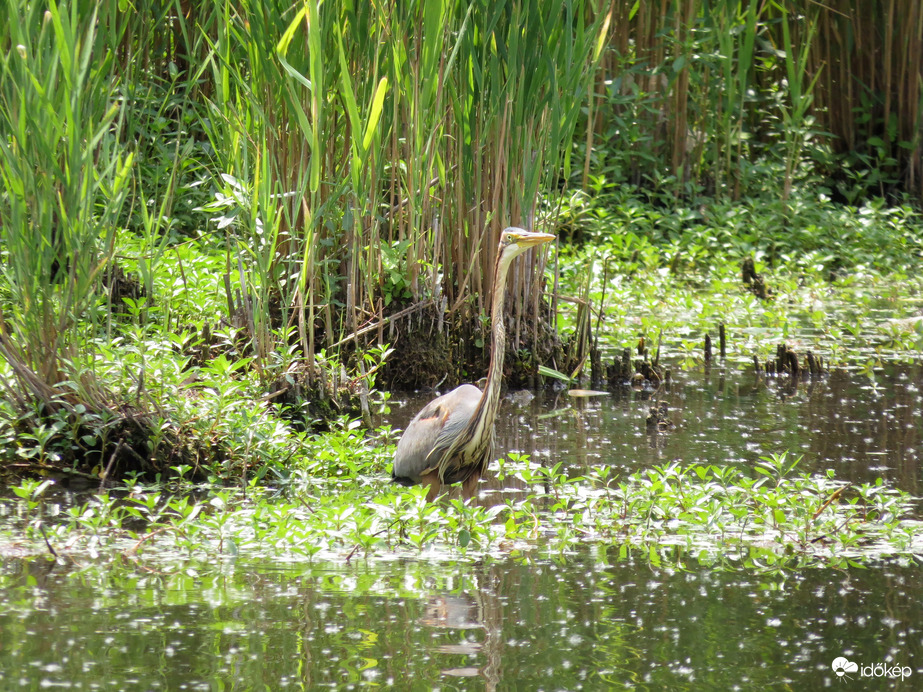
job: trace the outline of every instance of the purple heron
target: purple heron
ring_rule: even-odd
[[[464,384],[430,402],[414,417],[399,440],[393,462],[392,481],[406,486],[421,484],[428,486],[427,501],[435,500],[441,484],[462,483],[462,498],[471,499],[479,480],[489,463],[493,452],[494,433],[493,428],[498,406],[505,350],[504,304],[506,279],[513,260],[528,249],[553,240],[555,235],[527,231],[520,228],[510,227],[502,231],[494,273],[494,291],[491,309],[491,328],[492,340],[489,370],[483,391],[470,384]]]

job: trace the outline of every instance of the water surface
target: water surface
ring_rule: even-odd
[[[605,543],[551,556],[539,546],[503,559],[421,554],[418,560],[388,555],[333,563],[239,558],[207,563],[179,559],[137,562],[126,557],[103,563],[87,555],[54,561],[46,555],[0,554],[0,689],[245,690],[257,689],[544,690],[923,689],[923,569],[913,558],[874,563],[864,568],[775,571],[740,567],[741,561],[704,564],[671,545],[645,551]],[[920,478],[923,369],[917,365],[887,368],[870,377],[845,371],[799,385],[722,372],[679,374],[670,388],[656,393],[624,389],[594,398],[573,398],[562,392],[512,396],[500,409],[497,452],[526,452],[547,465],[563,461],[569,473],[607,463],[619,474],[670,461],[750,466],[762,455],[787,451],[804,455],[802,471],[834,471],[837,478],[864,483],[880,477],[915,495],[923,495]],[[400,428],[433,393],[396,403],[388,422]],[[652,403],[667,402],[672,430],[651,432],[645,422]],[[516,488],[493,478],[482,484],[481,504],[494,504]],[[841,656],[857,666],[839,678],[831,664]]]
[[[787,451],[804,457],[799,469],[810,473],[834,469],[837,478],[859,483],[871,482],[880,477],[917,496],[923,495],[920,467],[923,462],[923,364],[891,365],[876,372],[874,377],[838,369],[821,378],[793,382],[790,377],[757,378],[751,373],[712,368],[707,372],[675,373],[672,384],[656,392],[621,387],[603,396],[585,398],[568,396],[567,391],[506,392],[497,419],[497,455],[512,451],[528,453],[545,465],[561,462],[575,474],[588,466],[606,464],[626,473],[671,461],[722,465],[755,463],[761,456]],[[388,420],[399,429],[436,393],[426,392],[397,401]],[[673,428],[666,432],[650,431],[645,423],[652,405],[665,401]],[[494,482],[486,486],[495,490],[509,489]]]
[[[414,561],[309,566],[236,563],[174,566],[163,574],[140,574],[134,571],[69,575],[42,559],[4,562],[0,578],[6,599],[0,611],[0,690],[49,688],[135,690],[363,689],[566,690],[642,689],[711,690],[752,689],[769,685],[783,689],[844,688],[830,665],[840,655],[864,665],[910,666],[904,682],[851,676],[854,689],[919,689],[923,656],[923,593],[919,568],[890,566],[854,571],[813,570],[791,575],[760,576],[698,568],[692,562],[683,569],[653,565],[646,556],[624,555],[614,546],[553,560],[437,564]]]

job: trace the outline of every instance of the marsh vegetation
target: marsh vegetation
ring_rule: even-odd
[[[156,684],[171,690],[203,651],[214,664],[186,679],[203,688],[237,670],[271,687],[382,684],[410,669],[422,686],[552,680],[566,686],[704,686],[834,679],[828,663],[840,655],[919,663],[917,575],[923,550],[920,508],[923,198],[921,63],[923,9],[918,2],[632,2],[140,3],[10,1],[0,13],[0,565],[0,631],[19,633],[0,647],[0,683],[35,687],[42,681],[103,679],[128,689],[157,667]],[[510,224],[556,233],[557,243],[510,274],[505,377],[512,396],[501,410],[501,447],[479,501],[424,503],[422,491],[387,484],[394,441],[409,418],[404,390],[437,391],[485,374],[496,233]],[[65,624],[88,602],[98,631],[126,618],[143,634],[126,644],[72,632]],[[823,358],[823,370],[803,375],[757,371],[780,347]],[[50,659],[36,647],[48,633],[39,615],[100,653],[78,661],[56,642]],[[627,359],[659,358],[657,382],[611,369]],[[296,603],[303,639],[256,633],[254,622],[280,628]],[[402,642],[428,639],[434,628],[444,639],[415,658],[398,652]],[[655,642],[647,622],[694,602],[688,620],[678,613]],[[747,658],[731,666],[718,645],[736,637]],[[544,671],[517,647],[559,652]],[[815,611],[813,593],[847,627],[837,632]],[[726,334],[726,354],[706,359],[703,341]],[[255,664],[266,648],[300,667]],[[321,673],[311,661],[332,651],[341,668]],[[686,637],[714,643],[696,662]],[[601,400],[566,397],[577,388],[605,391]],[[140,657],[152,635],[166,659]],[[195,646],[172,634],[190,626]],[[714,419],[739,421],[728,433]]]

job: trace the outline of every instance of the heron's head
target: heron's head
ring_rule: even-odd
[[[515,227],[508,227],[502,231],[500,243],[500,248],[501,256],[508,261],[510,261],[517,256],[532,247],[554,240],[556,236],[552,234],[533,232]]]

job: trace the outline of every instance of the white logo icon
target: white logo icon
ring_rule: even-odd
[[[845,657],[837,657],[832,663],[832,669],[839,678],[848,677],[846,673],[855,673],[860,669],[857,663],[848,661]]]

